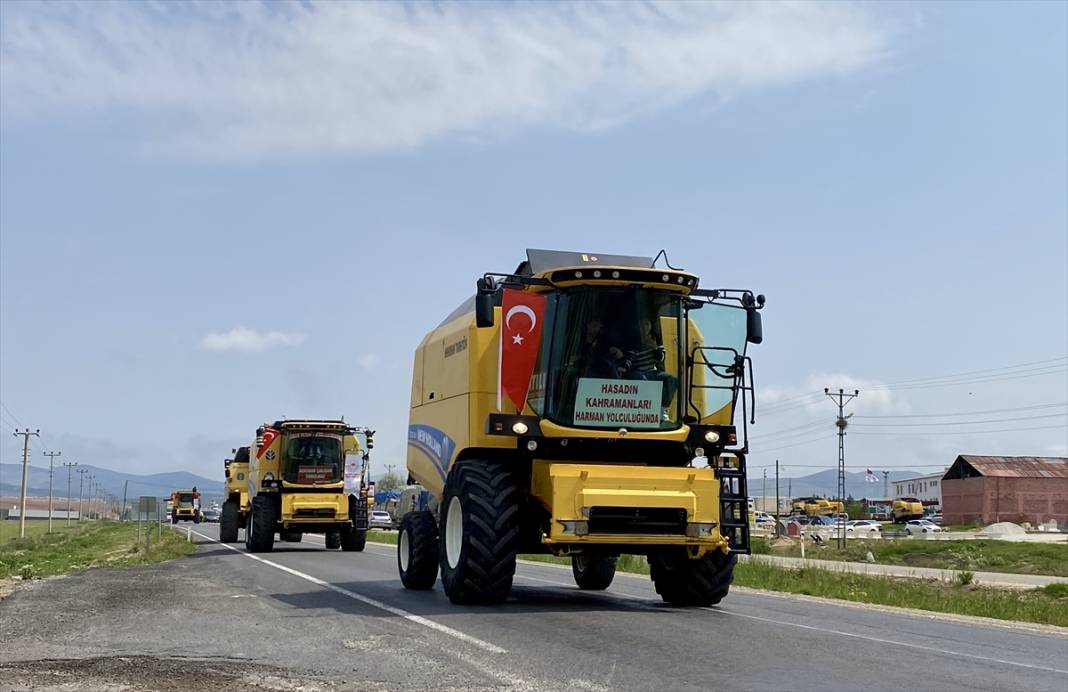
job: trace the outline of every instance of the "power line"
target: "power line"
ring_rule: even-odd
[[[901,437],[923,435],[932,435],[945,436],[951,434],[969,435],[1036,430],[1068,429],[1068,425],[1053,425],[1051,426],[1024,427],[990,430],[948,431],[910,431],[888,432],[852,432],[853,435],[876,436],[896,436]]]
[[[1068,360],[1068,356],[1061,356],[1053,358],[1007,366],[1003,366],[992,368],[978,370],[968,371],[946,375],[921,378],[910,380],[902,380],[894,382],[886,383],[887,386],[898,386],[931,381],[935,380],[956,378],[968,376],[1027,368],[1033,366],[1056,367],[1064,367],[1048,365],[1054,363],[1062,363]]]
[[[871,415],[859,415],[853,416],[857,419],[863,419],[876,418],[880,419],[891,418],[924,418],[955,417],[973,415],[983,415],[995,413],[1001,413],[1052,408],[1056,408],[1068,406],[1068,402],[1057,403],[1041,404],[1020,407],[979,411],[948,413],[901,414]]]
[[[995,423],[1014,422],[1063,417],[1068,416],[1068,412],[1062,413],[1020,417],[969,421],[938,422],[896,423],[859,423],[854,425],[855,428],[860,428],[864,429],[878,427],[898,427],[937,426],[944,427],[949,426],[972,425]]]

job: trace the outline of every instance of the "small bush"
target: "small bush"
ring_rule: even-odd
[[[1045,586],[1042,589],[1046,595],[1055,598],[1064,598],[1068,599],[1068,583],[1053,583]]]
[[[967,586],[973,583],[974,579],[974,573],[970,571],[966,570],[962,570],[957,573],[956,578],[958,583],[962,586]]]

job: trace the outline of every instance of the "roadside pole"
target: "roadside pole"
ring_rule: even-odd
[[[53,525],[53,487],[54,465],[54,458],[57,456],[61,456],[61,452],[43,452],[43,455],[50,456],[49,477],[49,493],[48,516],[48,533],[52,533]]]
[[[79,523],[83,518],[83,495],[85,476],[88,473],[88,469],[80,468],[76,470],[80,477],[79,488]]]
[[[31,432],[28,428],[22,431],[16,430],[13,434],[16,436],[22,435],[24,439],[23,459],[20,498],[19,521],[19,539],[25,538],[26,503],[28,474],[28,440],[31,435],[39,437],[39,430]]]
[[[119,512],[120,522],[124,520],[127,501],[128,479],[124,483],[124,490],[123,495],[122,506]]]
[[[775,535],[779,536],[780,505],[779,488],[779,460],[776,458],[775,475],[775,491],[776,495],[775,512]]]
[[[67,468],[68,476],[67,499],[66,514],[67,512],[66,523],[67,527],[69,528],[71,523],[71,479],[72,469],[77,466],[77,462],[63,462],[62,465]]]

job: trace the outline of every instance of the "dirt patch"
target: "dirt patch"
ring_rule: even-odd
[[[142,656],[112,656],[78,659],[26,661],[0,664],[0,692],[23,690],[50,691],[85,690],[89,689],[111,692],[211,692],[222,689],[241,689],[298,692],[313,692],[339,689],[335,683],[288,669],[243,661],[178,658],[161,658]]]

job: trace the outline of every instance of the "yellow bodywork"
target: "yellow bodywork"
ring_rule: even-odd
[[[487,434],[486,423],[489,414],[498,412],[497,400],[498,356],[502,315],[497,305],[493,327],[477,328],[473,311],[460,314],[433,329],[423,339],[414,355],[407,466],[414,480],[440,500],[449,469],[467,450],[516,450],[514,437]],[[727,543],[717,528],[702,537],[675,535],[631,535],[579,536],[563,534],[558,520],[582,520],[581,509],[598,505],[634,508],[686,508],[689,522],[715,522],[719,520],[719,486],[712,469],[597,464],[534,459],[531,493],[552,513],[552,532],[542,540],[552,551],[567,551],[567,547],[594,543],[679,545],[693,546],[695,556],[716,548],[727,550]],[[566,427],[541,419],[541,434],[547,438],[589,438],[618,439],[618,431]],[[628,431],[627,439],[684,443],[691,429],[683,424],[673,431]],[[701,416],[702,423],[731,423],[731,404]],[[527,404],[521,412],[506,399],[499,412],[509,414],[538,415]],[[667,344],[668,368],[675,369],[675,348]],[[673,325],[663,325],[665,337],[677,340],[677,331]],[[680,377],[678,392],[687,392],[684,377]],[[700,339],[700,335],[691,324],[691,338]],[[677,290],[679,286],[657,286]],[[617,282],[601,281],[606,286]]]
[[[335,493],[301,493],[297,491],[288,491],[282,495],[282,514],[281,521],[287,526],[305,523],[318,523],[336,520],[341,521],[348,520],[348,498],[343,492],[343,485],[339,484]],[[314,512],[314,515],[300,516],[302,512]]]
[[[795,513],[811,516],[831,516],[835,514],[844,512],[844,505],[842,502],[820,498],[810,498],[805,500],[793,501],[792,508]]]
[[[904,521],[923,518],[924,514],[922,502],[901,498],[893,500],[892,507],[892,516],[894,521]]]
[[[229,474],[226,479],[226,489],[228,497],[235,497],[239,499],[239,512],[244,513],[248,512],[249,503],[248,484],[247,477],[249,465],[248,463],[231,462],[228,467]]]
[[[591,509],[599,507],[686,509],[688,523],[715,524],[719,518],[719,484],[711,468],[677,468],[574,463],[563,461],[534,461],[531,494],[549,510],[552,518],[551,533],[542,540],[552,548],[575,547],[587,544],[630,544],[691,545],[699,555],[712,549],[727,547],[727,542],[714,525],[706,536],[622,534],[617,533],[577,535],[575,531],[567,532],[562,521],[586,522],[589,518]]]

